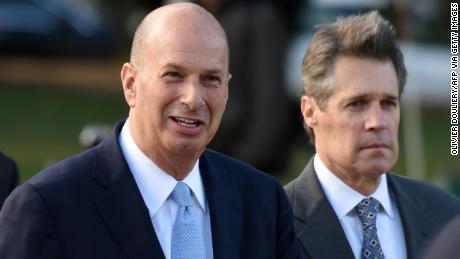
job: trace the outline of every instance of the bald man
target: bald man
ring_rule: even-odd
[[[218,129],[227,101],[230,76],[228,69],[228,48],[224,31],[214,17],[196,4],[174,4],[156,9],[144,19],[135,34],[130,61],[124,64],[121,73],[124,95],[129,108],[129,118],[117,124],[112,133],[97,146],[47,168],[16,189],[7,200],[0,214],[0,259],[44,258],[109,259],[124,258],[140,259],[166,258],[299,258],[299,252],[293,227],[293,216],[282,187],[275,179],[241,162],[205,148]]]

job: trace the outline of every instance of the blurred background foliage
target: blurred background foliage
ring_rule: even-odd
[[[400,158],[393,171],[438,183],[455,193],[459,181],[460,159],[450,155],[449,92],[449,74],[450,6],[448,1],[425,0],[421,1],[381,1],[377,0],[323,1],[241,1],[197,1],[216,15],[227,31],[231,47],[231,66],[233,77],[230,87],[230,101],[221,130],[211,147],[246,161],[277,176],[285,184],[302,170],[314,151],[304,134],[298,104],[300,67],[299,63],[315,25],[333,19],[338,15],[345,15],[377,8],[395,24],[399,37],[406,47],[406,57],[409,74],[408,87],[403,99],[400,139]],[[159,1],[49,0],[0,0],[0,150],[15,159],[18,164],[23,182],[48,165],[85,149],[79,141],[81,130],[90,123],[112,125],[127,116],[128,108],[124,100],[119,74],[123,62],[128,60],[131,39],[134,29],[144,15],[163,3]]]

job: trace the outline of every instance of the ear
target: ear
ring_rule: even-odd
[[[303,118],[305,122],[308,127],[313,128],[317,125],[317,116],[319,109],[319,108],[314,98],[310,96],[303,95],[301,99],[301,110]]]
[[[229,91],[230,91],[229,87],[230,85],[229,83],[232,78],[232,74],[230,73],[227,74],[227,80],[226,78],[227,82],[226,80],[227,86],[227,95],[225,99],[226,104],[227,103],[229,95]]]
[[[133,65],[129,63],[125,63],[122,68],[121,73],[121,78],[123,86],[123,90],[126,102],[132,109],[135,105],[136,96],[137,86],[136,88],[137,82],[137,72]]]
[[[233,76],[232,75],[230,72],[228,72],[227,77],[227,83],[229,83]]]

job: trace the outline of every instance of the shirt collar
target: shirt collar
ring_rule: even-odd
[[[201,178],[201,175],[199,169],[199,159],[195,164],[192,170],[186,177],[186,178],[182,181],[188,185],[198,202],[202,210],[206,213],[207,208],[203,182]]]
[[[345,183],[328,169],[322,161],[317,153],[314,157],[314,168],[320,183],[328,200],[331,204],[339,219],[345,216],[354,210],[354,208],[362,199],[367,197],[353,189]],[[387,213],[390,218],[394,219],[394,213],[393,208],[391,205],[390,197],[387,184],[386,173],[381,175],[381,179],[378,188],[368,197],[373,197],[379,201],[383,210]]]
[[[120,147],[131,171],[138,187],[151,215],[155,215],[159,209],[167,199],[173,190],[178,181],[160,168],[142,152],[134,141],[130,132],[129,125],[129,119],[127,119],[119,136]],[[193,168],[183,181],[185,183],[189,186],[192,191],[193,195],[202,209],[206,214],[207,206],[203,184],[199,169],[199,160],[197,160]]]

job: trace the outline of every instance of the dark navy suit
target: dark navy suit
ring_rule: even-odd
[[[119,123],[112,134],[105,139],[97,146],[83,153],[65,160],[44,170],[16,189],[7,200],[0,214],[0,259],[23,259],[27,258],[42,259],[67,258],[84,259],[123,258],[142,259],[165,258],[150,219],[148,210],[119,147],[118,135],[123,123]],[[299,252],[293,225],[293,215],[283,189],[275,179],[243,163],[207,149],[201,156],[199,165],[209,206],[214,258],[299,258]]]
[[[306,258],[319,259],[327,258],[348,259],[354,259],[353,253],[339,220],[326,196],[320,184],[313,166],[312,158],[301,174],[285,187],[289,199],[292,205],[295,218],[295,226],[302,250]],[[407,259],[417,258],[426,242],[440,227],[460,212],[460,200],[453,196],[437,188],[421,182],[389,173],[387,179],[389,192],[396,202],[400,215],[403,228],[407,251]]]
[[[18,170],[15,162],[10,158],[0,152],[0,210],[2,207],[3,203],[6,198],[17,185],[19,178]]]

